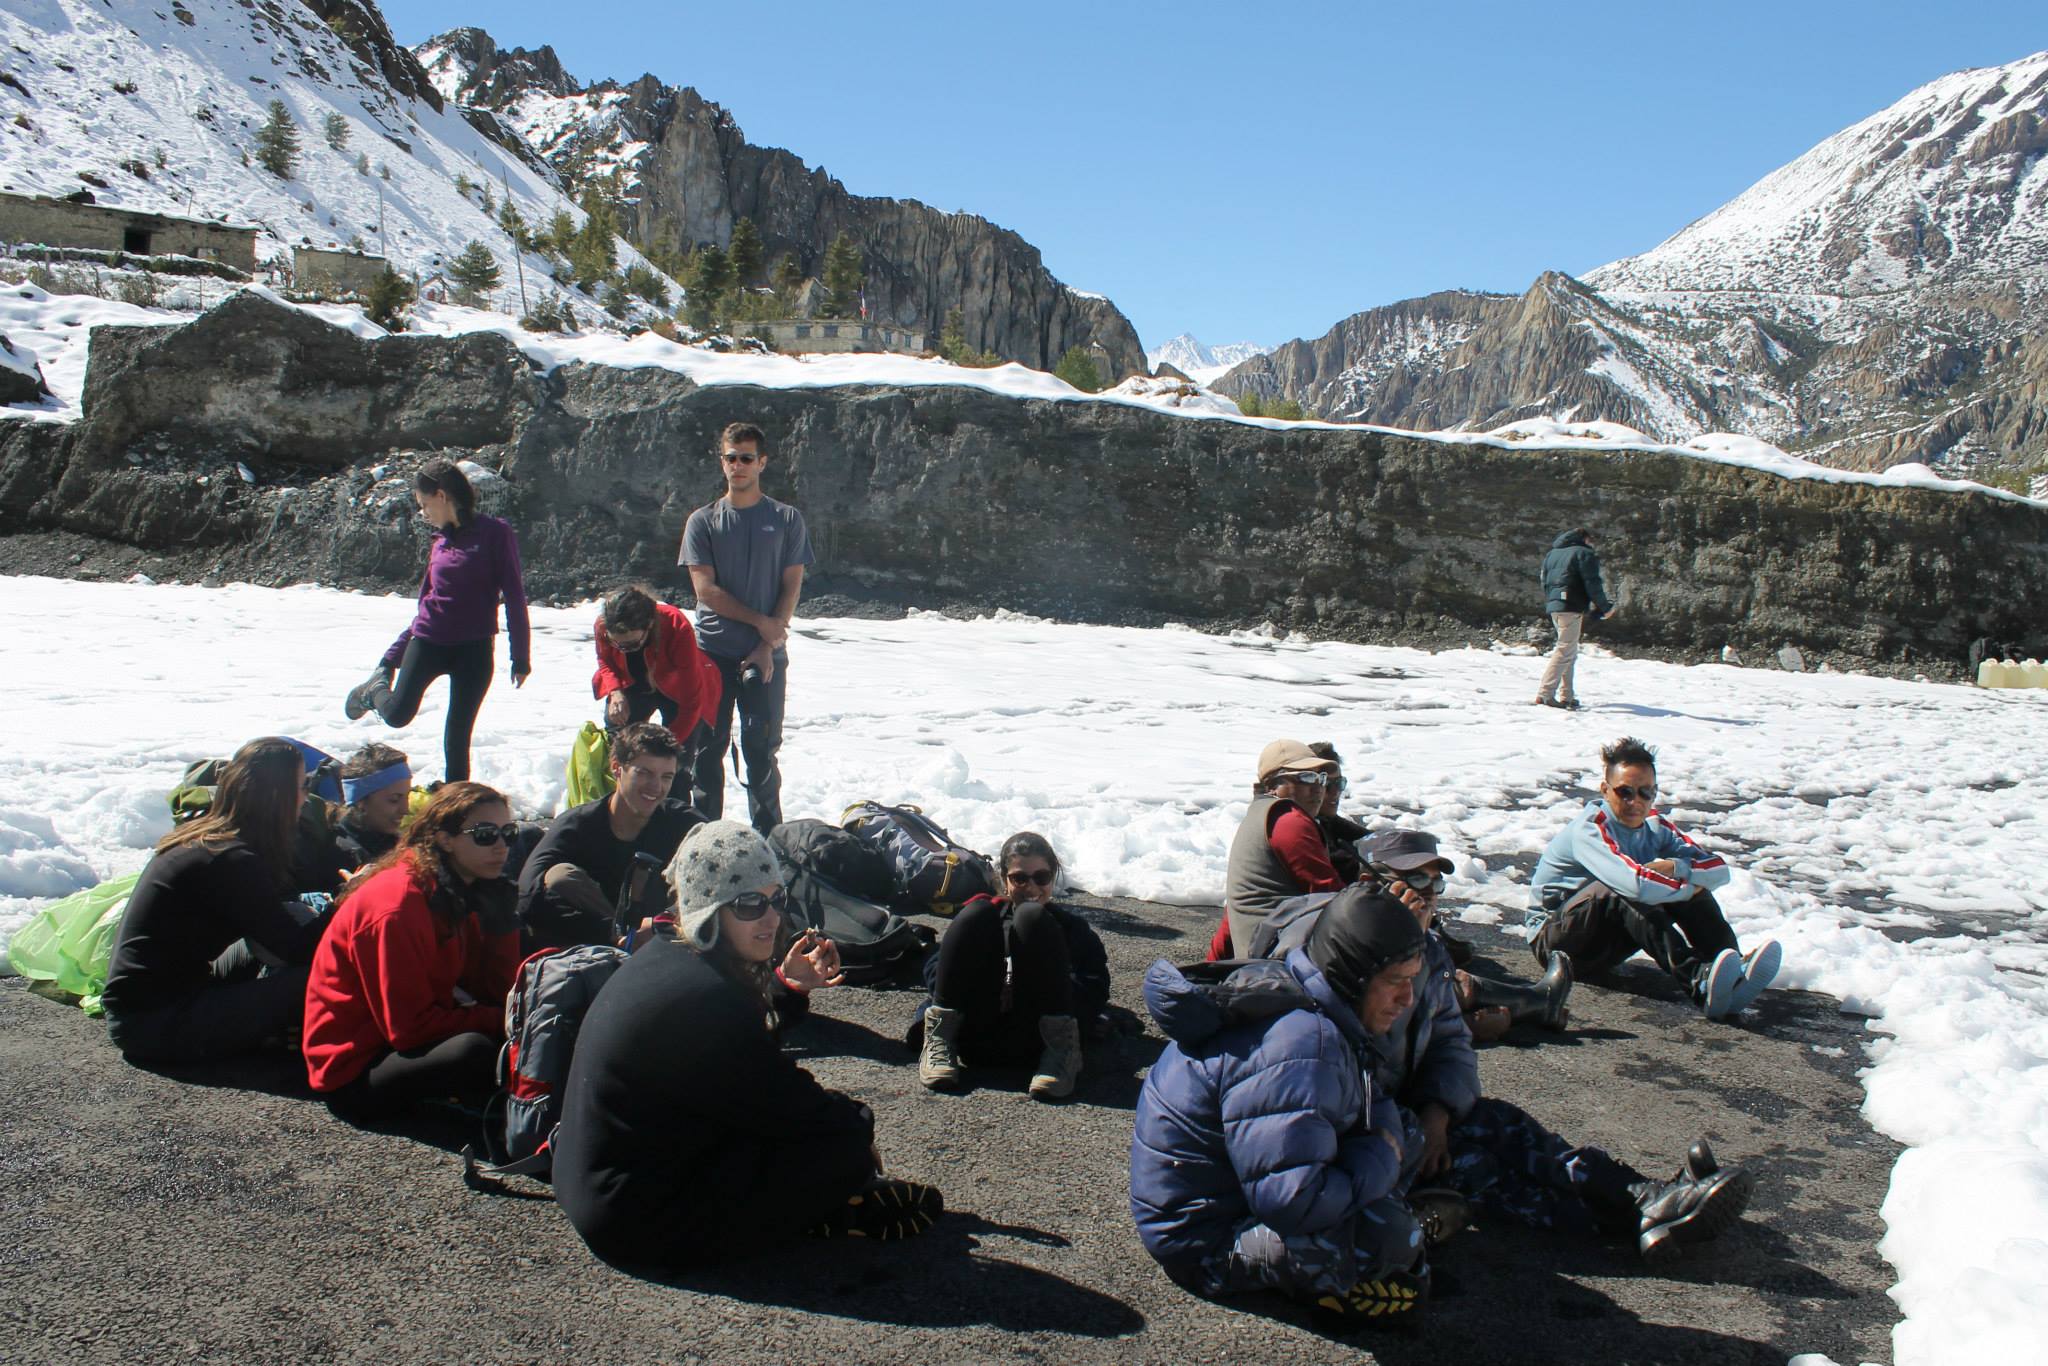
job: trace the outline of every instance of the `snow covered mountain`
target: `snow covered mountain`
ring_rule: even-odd
[[[504,272],[496,303],[519,307],[515,244],[497,217],[508,199],[528,224],[543,224],[559,211],[584,220],[546,164],[507,149],[444,99],[367,0],[174,0],[162,8],[81,0],[38,0],[0,7],[0,191],[56,197],[87,193],[99,204],[256,226],[258,264],[282,271],[294,247],[353,248],[384,255],[398,271],[429,276],[475,239],[490,248]],[[296,129],[299,153],[290,175],[274,175],[253,158],[271,101],[282,101]],[[557,291],[544,258],[528,252],[522,261],[529,300]],[[621,242],[621,265],[641,259]]]
[[[1357,313],[1316,341],[1294,341],[1236,368],[1216,384],[1224,392],[1294,397],[1320,416],[1408,427],[1488,429],[1523,418],[1560,415],[1621,422],[1666,441],[1713,429],[1751,435],[1824,462],[1871,469],[1906,461],[2013,479],[2048,468],[2048,108],[2048,52],[2008,64],[1944,76],[1823,143],[1652,250],[1588,273],[1583,282],[1547,273],[1524,296],[1441,294]]]
[[[1207,384],[1243,361],[1268,353],[1272,348],[1249,342],[1239,342],[1212,347],[1205,345],[1190,333],[1182,333],[1155,349],[1147,352],[1147,360],[1155,370],[1160,364],[1169,364],[1197,382]]]

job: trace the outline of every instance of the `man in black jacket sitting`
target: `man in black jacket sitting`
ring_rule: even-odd
[[[659,862],[650,881],[653,895],[661,895],[659,869],[665,869],[688,831],[703,821],[690,805],[667,794],[684,758],[683,747],[665,726],[640,722],[618,731],[609,759],[615,789],[608,797],[572,808],[557,817],[525,863],[520,875],[518,908],[528,952],[547,947],[616,942],[615,920],[620,895],[633,871],[636,854],[647,854]]]

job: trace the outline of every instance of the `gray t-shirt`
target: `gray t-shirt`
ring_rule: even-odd
[[[771,615],[779,602],[783,572],[790,567],[815,563],[802,515],[797,509],[764,496],[759,502],[745,509],[734,508],[725,497],[694,511],[687,521],[678,563],[684,566],[702,565],[712,567],[717,584],[754,612]],[[753,650],[760,641],[759,633],[747,623],[726,619],[700,603],[696,612],[699,647],[714,656],[737,660]]]

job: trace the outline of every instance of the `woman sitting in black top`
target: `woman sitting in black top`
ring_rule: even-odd
[[[679,906],[677,938],[646,943],[605,985],[581,1024],[553,1149],[553,1182],[559,1204],[594,1253],[614,1264],[672,1269],[721,1263],[735,1253],[802,1232],[893,1238],[927,1229],[941,1210],[940,1195],[930,1186],[881,1179],[869,1108],[823,1087],[781,1051],[768,1022],[771,1010],[785,1023],[806,1009],[808,993],[839,981],[837,951],[808,931],[785,949],[779,862],[756,831],[734,821],[698,825],[685,839],[668,873]]]
[[[966,1082],[963,1060],[994,1066],[1037,1069],[1029,1084],[1030,1095],[1041,1100],[1059,1099],[1072,1093],[1082,1068],[1081,1021],[1093,1024],[1108,1003],[1107,953],[1086,920],[1048,899],[1060,865],[1047,839],[1033,832],[1020,832],[1005,842],[999,862],[1010,894],[1004,898],[974,897],[959,910],[925,969],[931,1000],[922,1012],[921,1081],[931,1089],[956,1089]]]
[[[176,828],[161,841],[130,897],[114,944],[103,998],[113,1041],[131,1061],[198,1062],[296,1041],[310,962],[326,922],[302,903],[283,899],[307,777],[304,755],[291,741],[271,736],[245,744],[224,769],[208,811]]]

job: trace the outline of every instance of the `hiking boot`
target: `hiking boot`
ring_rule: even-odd
[[[1342,1332],[1371,1327],[1418,1328],[1429,1293],[1429,1274],[1426,1263],[1418,1263],[1416,1268],[1358,1281],[1342,1293],[1322,1296],[1316,1302],[1317,1308],[1333,1319]]]
[[[965,1013],[933,1004],[925,1011],[923,1040],[919,1064],[919,1079],[927,1088],[937,1090],[956,1090],[965,1084],[966,1072],[957,1052],[958,1037],[965,1023]]]
[[[1077,1020],[1072,1015],[1046,1015],[1039,1018],[1039,1028],[1044,1047],[1037,1069],[1029,1084],[1029,1092],[1034,1099],[1049,1100],[1064,1098],[1072,1093],[1082,1069],[1083,1061]]]
[[[388,695],[392,676],[388,667],[380,664],[370,677],[350,691],[345,698],[344,709],[347,719],[356,720],[378,707],[382,695]]]
[[[1742,958],[1735,949],[1725,949],[1717,955],[1702,977],[1699,988],[1699,1005],[1706,1019],[1719,1019],[1729,1014],[1733,1008],[1736,990],[1742,979]]]
[[[1729,1015],[1739,1013],[1757,1000],[1778,974],[1782,961],[1782,950],[1777,941],[1771,940],[1759,945],[1743,958],[1741,977],[1732,994]]]
[[[893,1242],[930,1229],[943,1212],[942,1192],[928,1184],[898,1179],[880,1178],[850,1199],[825,1220],[805,1231],[810,1237],[861,1237]]]
[[[1681,1247],[1717,1237],[1736,1221],[1746,1207],[1753,1188],[1753,1177],[1741,1168],[1725,1168],[1698,1180],[1686,1175],[1669,1182],[1645,1182],[1629,1187],[1640,1212],[1639,1253],[1645,1261],[1656,1263],[1674,1258]]]
[[[1545,976],[1533,987],[1476,976],[1470,977],[1473,1008],[1500,1007],[1509,1010],[1511,1024],[1535,1023],[1554,1031],[1564,1030],[1568,1017],[1566,1002],[1573,985],[1573,971],[1569,954],[1553,950]]]
[[[1576,698],[1561,698],[1554,704],[1560,709],[1576,712],[1583,709],[1580,703]]]
[[[1407,1202],[1429,1248],[1438,1247],[1464,1228],[1469,1220],[1469,1203],[1463,1194],[1452,1188],[1439,1186],[1414,1189],[1407,1194]]]

